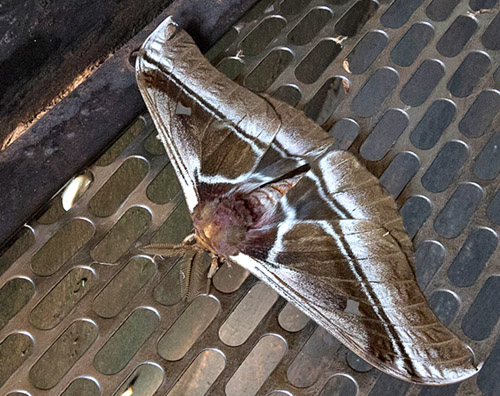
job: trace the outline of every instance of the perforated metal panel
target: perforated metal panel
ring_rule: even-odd
[[[62,209],[60,196],[55,197],[44,214],[27,226],[0,258],[0,393],[12,395],[120,395],[132,388],[134,395],[343,395],[489,395],[500,395],[500,343],[499,336],[500,292],[498,233],[500,226],[500,139],[498,111],[500,107],[500,12],[496,1],[416,0],[377,1],[293,0],[262,0],[207,55],[216,66],[232,78],[258,92],[265,91],[303,110],[337,139],[336,147],[353,151],[397,199],[408,231],[416,243],[416,275],[432,306],[442,321],[473,346],[478,361],[486,361],[480,374],[466,382],[442,388],[417,387],[384,375],[366,364],[267,287],[235,266],[222,268],[215,276],[212,296],[201,295],[189,304],[180,301],[179,272],[177,261],[156,259],[137,254],[137,246],[149,243],[181,241],[192,227],[174,174],[148,115],[140,118],[88,171],[93,183],[68,213]]]

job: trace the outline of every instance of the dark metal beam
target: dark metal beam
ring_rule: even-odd
[[[172,2],[172,0],[149,0],[145,1],[129,0],[81,0],[77,1],[59,0],[32,0],[16,1],[2,0],[0,10],[0,79],[0,145],[9,142],[16,127],[24,125],[29,122],[41,111],[45,109],[90,66],[105,59],[111,53],[125,43],[141,30]]]

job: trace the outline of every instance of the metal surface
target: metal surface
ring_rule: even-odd
[[[499,289],[500,165],[497,112],[500,107],[499,43],[500,8],[494,0],[465,2],[408,0],[374,2],[262,0],[207,55],[221,70],[253,89],[264,90],[303,109],[338,138],[338,146],[353,151],[395,196],[417,248],[416,271],[420,283],[440,319],[471,345],[484,366],[478,376],[461,384],[438,388],[414,386],[382,375],[341,346],[335,339],[236,266],[223,268],[215,275],[213,296],[199,296],[190,305],[179,301],[178,262],[136,255],[139,244],[181,241],[191,228],[179,189],[148,116],[140,117],[115,145],[89,169],[94,181],[70,211],[64,212],[57,196],[46,213],[32,222],[0,260],[0,338],[0,394],[23,390],[33,395],[119,395],[132,386],[135,395],[303,395],[485,395],[500,395]]]

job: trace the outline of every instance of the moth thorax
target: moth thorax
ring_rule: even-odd
[[[193,215],[193,220],[196,232],[201,243],[214,253],[220,257],[226,257],[238,254],[248,230],[256,221],[256,208],[252,206],[252,203],[241,196],[232,195],[227,197],[216,199],[212,201],[199,204],[194,210]]]

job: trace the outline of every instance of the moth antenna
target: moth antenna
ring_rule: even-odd
[[[144,246],[138,249],[142,252],[149,255],[164,257],[170,257],[184,253],[192,248],[182,243],[180,244],[153,244]]]
[[[184,253],[192,248],[193,245],[196,244],[196,235],[193,233],[184,238],[184,239],[181,243],[177,244],[166,244],[168,243],[151,244],[142,247],[138,249],[143,253],[151,255],[154,255],[154,259],[157,257],[169,257]]]

